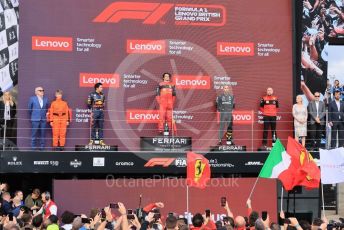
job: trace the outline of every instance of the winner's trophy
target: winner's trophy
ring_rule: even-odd
[[[226,137],[226,144],[229,145],[234,145],[233,141],[232,140],[232,133],[228,131],[227,131],[225,135]]]

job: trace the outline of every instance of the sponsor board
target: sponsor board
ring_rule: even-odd
[[[158,123],[159,119],[159,111],[157,110],[142,110],[130,109],[126,111],[126,119],[127,123]]]
[[[116,161],[115,164],[115,166],[134,166],[135,165],[134,162],[130,161]]]
[[[125,19],[138,20],[142,20],[144,24],[156,24],[173,6],[173,4],[165,3],[166,4],[158,3],[136,2],[114,2],[109,5],[95,18],[94,18],[93,22],[102,22],[117,23]]]
[[[22,161],[18,161],[18,157],[17,156],[13,156],[12,159],[12,161],[8,161],[7,164],[9,166],[22,166],[23,165]]]
[[[77,168],[82,166],[82,162],[80,160],[76,159],[72,160],[74,161],[70,161],[70,166],[74,168]]]
[[[237,56],[254,56],[255,52],[254,47],[254,43],[241,43],[235,42],[237,43],[229,42],[217,42],[217,55]]]
[[[220,145],[217,150],[220,151],[234,151],[232,152],[239,151],[246,151],[246,146],[230,145]]]
[[[93,166],[96,167],[104,167],[105,165],[105,158],[103,157],[94,157],[93,160]]]
[[[262,166],[265,164],[259,161],[249,161],[245,163],[245,166]]]
[[[254,115],[253,111],[235,110],[233,112],[233,123],[236,124],[245,125],[252,124],[254,121]]]
[[[170,12],[169,16],[172,16],[172,9],[174,9],[173,15],[173,19],[168,16],[167,21],[174,21],[175,25],[188,26],[223,26],[226,22],[226,9],[221,5],[210,5],[188,4],[155,3],[145,2],[115,2],[110,4],[99,14],[93,19],[93,22],[102,23],[118,23],[124,20],[129,20],[142,21],[142,24],[149,25],[153,25],[158,23],[165,24],[166,22],[161,20],[166,18],[165,16]]]
[[[141,137],[140,139],[140,143],[141,151],[160,151],[164,152],[169,151],[184,151],[191,150],[192,145],[192,141],[191,137],[174,137],[167,136],[163,137]]]
[[[119,88],[120,86],[120,79],[118,74],[114,74],[96,73],[80,73],[79,80],[79,86],[82,87],[88,87],[93,88],[96,83],[102,83],[103,87],[106,88]]]
[[[35,166],[59,166],[59,161],[51,161],[45,160],[47,161],[34,161],[33,164]]]
[[[210,167],[215,168],[231,168],[235,167],[234,164],[227,162],[221,162],[221,160],[216,158],[211,158],[213,159],[209,159],[209,161]]]
[[[175,4],[175,25],[194,26],[216,26],[214,27],[224,26],[226,23],[226,8],[221,5],[210,5],[188,4]]]
[[[151,167],[158,166],[167,167],[171,165],[175,159],[176,158],[151,158],[151,159],[147,161],[147,163],[143,166],[146,167]]]
[[[66,51],[68,52],[73,51],[73,38],[71,37],[54,37],[36,36],[32,36],[32,50],[36,50],[55,51]]]
[[[166,54],[166,41],[164,40],[127,40],[127,53],[148,54]]]
[[[185,158],[176,158],[175,161],[175,166],[178,167],[186,167],[187,165],[187,159]]]
[[[126,111],[126,119],[127,123],[158,123],[159,121],[159,111],[157,110],[146,110],[134,109],[130,109]],[[252,124],[254,121],[254,115],[252,111],[248,110],[234,110],[233,113],[233,120],[234,124],[245,125]],[[174,113],[174,117],[178,119],[179,114],[175,115]]]
[[[202,76],[182,75],[177,75],[172,78],[176,88],[181,89],[210,89],[211,87],[211,81],[209,76]]]

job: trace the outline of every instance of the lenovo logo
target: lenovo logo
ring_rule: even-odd
[[[176,158],[153,158],[149,160],[144,166],[145,167],[151,167],[158,166],[167,167],[171,165],[175,159]]]
[[[102,22],[117,23],[124,19],[128,19],[141,20],[143,24],[156,24],[175,4],[163,3],[156,3],[134,2],[114,2],[101,12],[92,22]]]
[[[238,111],[234,110],[233,113],[233,123],[236,124],[252,124],[254,120],[254,116],[252,111]]]
[[[95,87],[93,86],[97,83],[102,83],[103,85],[103,87],[112,88],[119,88],[120,84],[119,83],[119,75],[117,74],[112,74],[94,73],[80,73],[79,86],[82,87]]]
[[[32,39],[32,50],[37,50],[56,51],[73,51],[73,41],[72,37],[47,37],[37,36],[33,36]]]
[[[148,54],[165,54],[166,52],[166,42],[163,40],[127,40],[127,53],[131,53]]]
[[[217,42],[217,55],[239,56],[254,56],[254,43],[240,43],[222,42]]]
[[[126,113],[126,117],[127,123],[158,123],[159,119],[159,111],[157,110],[127,110]]]
[[[178,75],[173,77],[173,80],[175,84],[178,89],[210,89],[211,85],[211,81],[209,76],[198,76],[182,75]]]

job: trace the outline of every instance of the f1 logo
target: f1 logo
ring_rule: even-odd
[[[144,166],[145,167],[151,167],[158,166],[167,167],[172,164],[172,162],[176,159],[174,158],[153,158],[149,160]]]
[[[101,12],[92,22],[104,22],[117,23],[123,19],[134,19],[143,20],[143,24],[156,24],[175,4],[163,3],[155,3],[133,2],[114,2]]]

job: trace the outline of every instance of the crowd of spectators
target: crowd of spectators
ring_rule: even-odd
[[[271,221],[268,213],[262,213],[262,215],[252,209],[251,201],[249,198],[246,203],[247,209],[247,216],[235,215],[226,201],[223,206],[226,215],[220,220],[215,221],[213,215],[207,211],[203,214],[195,212],[190,221],[182,215],[171,212],[164,216],[159,212],[164,208],[164,204],[160,202],[148,204],[142,209],[133,210],[127,209],[123,203],[110,204],[102,209],[95,208],[90,210],[89,215],[83,214],[76,214],[69,211],[64,211],[59,218],[57,215],[57,206],[52,200],[49,192],[40,193],[39,189],[34,189],[31,194],[27,195],[25,201],[22,191],[16,191],[13,196],[9,193],[7,184],[1,184],[1,202],[0,229],[7,230],[82,230],[113,230],[117,229],[128,230],[160,230],[164,229],[169,230],[185,230],[189,229],[220,230],[265,230],[269,229],[274,230],[313,230],[340,229],[344,227],[344,224],[327,222],[326,218],[321,219],[315,218],[312,223],[294,218],[286,218],[283,211],[280,212],[278,223]]]
[[[298,141],[299,137],[304,147],[306,143],[306,136],[310,149],[317,149],[321,147],[324,148],[324,144],[328,141],[328,148],[344,147],[344,85],[340,84],[339,80],[334,81],[333,85],[331,85],[329,80],[327,80],[326,92],[322,93],[318,91],[311,93],[308,87],[304,85],[303,90],[306,97],[299,95],[296,98],[296,104],[292,107],[292,112],[294,120],[295,137]]]

